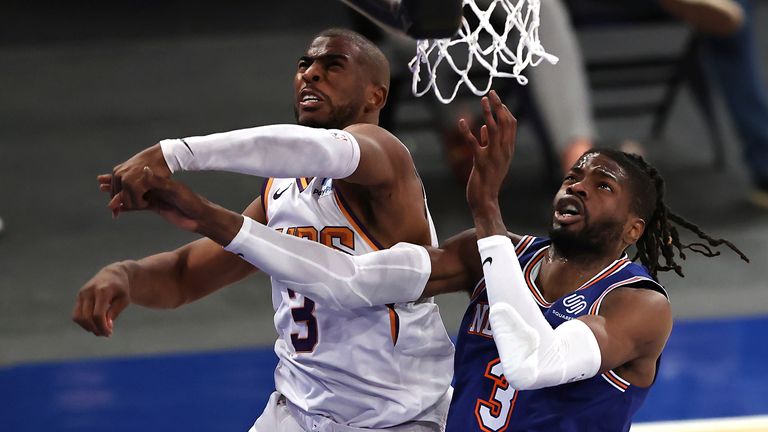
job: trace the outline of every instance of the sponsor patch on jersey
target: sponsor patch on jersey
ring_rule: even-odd
[[[587,308],[587,303],[584,295],[575,293],[564,298],[563,304],[566,308],[566,312],[573,315],[576,315],[582,311]]]
[[[321,184],[320,188],[315,187],[312,192],[312,194],[317,196],[320,197],[328,195],[332,192],[333,189],[331,179],[325,179]]]

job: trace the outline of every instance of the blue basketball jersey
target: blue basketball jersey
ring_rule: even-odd
[[[633,415],[643,402],[649,389],[633,386],[612,370],[585,380],[537,390],[518,391],[508,386],[504,376],[488,319],[489,306],[484,281],[479,281],[462,322],[457,340],[455,358],[454,393],[447,421],[446,432],[487,431],[559,431],[564,432],[587,431],[628,432]],[[525,235],[515,249],[527,284],[534,299],[548,322],[555,328],[564,322],[588,314],[598,314],[603,298],[614,289],[629,286],[649,288],[667,295],[662,286],[653,280],[645,267],[632,262],[625,256],[613,262],[574,292],[551,303],[547,302],[535,283],[541,263],[550,245],[550,240]]]

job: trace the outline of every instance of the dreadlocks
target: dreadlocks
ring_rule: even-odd
[[[709,257],[717,256],[721,253],[711,248],[725,245],[739,255],[742,260],[749,262],[749,258],[728,240],[714,238],[705,233],[696,225],[671,211],[664,202],[665,185],[663,177],[656,169],[639,156],[610,149],[600,149],[589,152],[606,155],[628,171],[633,195],[632,211],[646,221],[645,231],[635,245],[637,251],[632,260],[640,259],[641,263],[646,266],[653,277],[657,278],[657,272],[674,270],[680,277],[684,276],[681,266],[674,260],[677,255],[684,260],[686,256],[683,250],[687,249]],[[682,243],[677,228],[672,223],[689,230],[705,242]],[[663,256],[664,264],[659,261]]]

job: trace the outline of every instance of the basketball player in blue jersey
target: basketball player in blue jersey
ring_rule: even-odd
[[[157,207],[168,220],[209,237],[303,293],[345,307],[408,301],[454,291],[468,291],[471,300],[458,334],[453,397],[447,423],[447,431],[628,431],[633,415],[642,404],[657,374],[663,349],[672,328],[671,310],[666,293],[657,280],[657,272],[671,270],[683,275],[674,257],[687,248],[713,257],[717,253],[709,247],[725,244],[748,260],[728,241],[712,238],[668,209],[663,200],[664,181],[656,170],[638,157],[611,150],[590,150],[571,168],[555,198],[550,239],[508,234],[499,213],[498,192],[513,155],[516,121],[494,93],[483,101],[486,122],[479,143],[462,122],[460,126],[474,153],[474,167],[466,190],[476,227],[447,241],[440,249],[401,245],[386,251],[352,257],[279,233],[213,205],[179,184],[153,174],[148,167],[144,175]],[[682,244],[672,223],[690,229],[709,244]],[[216,221],[229,213],[241,219],[239,232]],[[426,287],[398,283],[430,272]],[[625,251],[634,244],[641,263],[630,261]]]
[[[223,170],[267,177],[261,195],[242,212],[247,219],[315,242],[318,247],[357,256],[404,242],[438,245],[419,177],[407,148],[394,136],[377,125],[380,112],[386,101],[389,84],[389,64],[379,49],[356,32],[334,28],[318,34],[298,61],[294,82],[296,125],[272,125],[199,137],[165,140],[117,166],[112,174],[99,176],[100,188],[111,193],[110,207],[115,214],[149,207],[146,172],[163,179],[178,171]],[[272,278],[272,299],[278,336],[274,349],[280,361],[275,372],[276,392],[251,430],[258,432],[321,430],[356,430],[442,431],[450,402],[453,350],[434,301],[368,304],[352,310],[295,289],[294,285]],[[80,289],[72,317],[83,328],[99,336],[111,336],[116,316],[131,303],[152,308],[174,308],[201,298],[257,271],[255,267],[206,238],[172,251],[106,266]],[[216,220],[236,235],[243,222],[242,215],[230,212]],[[408,284],[422,286],[428,275],[415,273]],[[343,340],[344,352],[336,349]]]

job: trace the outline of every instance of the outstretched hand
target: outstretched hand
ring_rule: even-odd
[[[467,185],[467,200],[476,222],[479,237],[482,231],[491,231],[487,235],[497,234],[506,233],[499,213],[497,222],[498,204],[498,194],[504,179],[508,172],[510,164],[514,154],[517,122],[509,110],[501,101],[495,91],[491,91],[488,97],[482,97],[481,102],[485,123],[480,130],[480,142],[470,131],[464,119],[460,120],[459,127],[473,154],[473,167]],[[484,226],[477,226],[481,219]]]

